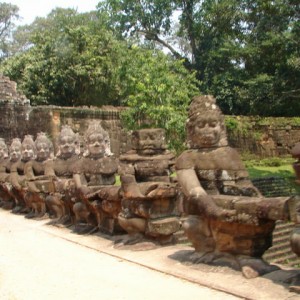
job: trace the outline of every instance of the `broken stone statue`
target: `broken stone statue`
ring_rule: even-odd
[[[155,129],[143,129],[132,132],[132,141],[133,149],[125,154],[120,156],[120,170],[122,205],[122,209],[119,218],[120,225],[125,229],[128,234],[127,238],[119,240],[121,244],[134,244],[145,239],[161,244],[168,243],[173,241],[173,234],[178,230],[180,226],[177,207],[177,191],[176,184],[172,182],[172,168],[174,167],[175,155],[166,149],[165,133],[163,129],[157,128]]]

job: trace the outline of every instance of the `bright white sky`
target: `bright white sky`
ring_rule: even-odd
[[[36,17],[46,17],[51,11],[57,7],[64,8],[70,8],[77,9],[78,12],[86,12],[90,11],[95,10],[97,5],[101,0],[0,0],[0,2],[5,2],[13,4],[19,6],[19,14],[22,19],[16,25],[21,25],[30,24],[34,21]]]

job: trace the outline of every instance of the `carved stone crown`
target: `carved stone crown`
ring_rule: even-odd
[[[40,131],[37,135],[36,139],[35,140],[35,145],[36,147],[38,143],[43,143],[47,144],[51,152],[53,151],[53,145],[51,141],[46,134],[47,133],[41,132]]]
[[[191,137],[195,134],[194,129],[196,124],[199,119],[213,118],[219,121],[221,128],[221,134],[219,142],[217,146],[228,146],[224,115],[218,106],[214,97],[210,95],[204,95],[202,96],[196,96],[193,98],[189,108],[188,119],[186,123],[187,139],[187,144],[188,148],[198,148],[198,146],[194,144]]]
[[[99,133],[102,134],[104,139],[109,141],[109,137],[108,132],[103,129],[99,121],[94,121],[90,123],[87,130],[86,131],[84,135],[85,142],[87,142],[89,138],[89,136],[95,133]]]
[[[22,144],[20,139],[18,138],[14,138],[12,141],[11,145],[10,146],[11,149],[14,145],[15,146],[20,147],[21,149]]]
[[[35,151],[35,145],[32,135],[25,135],[23,140],[22,143],[22,147],[23,147],[27,144],[29,144]]]
[[[72,129],[69,125],[63,125],[59,135],[59,139],[60,141],[61,137],[65,136],[69,136],[73,138],[75,141],[77,137],[76,135]]]

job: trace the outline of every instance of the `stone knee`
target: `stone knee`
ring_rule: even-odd
[[[88,218],[90,214],[90,213],[87,208],[86,205],[81,202],[78,202],[73,205],[73,210],[75,217],[75,222],[77,223],[81,221],[86,221],[84,222],[88,223]]]
[[[60,197],[59,197],[55,195],[50,195],[45,198],[45,201],[47,207],[48,207],[50,211],[54,212],[55,216],[55,217],[60,218],[64,215],[64,208],[62,204],[61,203]]]

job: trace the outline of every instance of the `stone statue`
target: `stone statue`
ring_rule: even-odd
[[[45,202],[50,211],[54,216],[54,220],[50,223],[55,224],[62,222],[67,223],[73,220],[73,212],[72,208],[74,203],[74,198],[76,197],[75,190],[75,186],[73,178],[74,168],[79,159],[80,149],[79,141],[78,137],[68,125],[64,125],[58,137],[58,151],[55,158],[49,163],[47,174],[53,178],[55,185],[55,191],[46,197]]]
[[[15,208],[13,209],[13,213],[26,212],[26,207],[25,200],[27,189],[27,185],[25,173],[25,164],[35,158],[36,150],[32,135],[26,135],[22,141],[21,150],[21,159],[16,162],[17,163],[12,164],[10,171],[10,182],[12,186],[12,190],[11,191],[14,196],[15,204]]]
[[[300,225],[298,224],[296,225],[291,235],[291,239],[290,242],[292,251],[299,257],[300,257]],[[300,273],[290,280],[291,285],[290,286],[290,291],[300,294]]]
[[[74,178],[79,197],[78,198],[79,201],[74,205],[73,210],[75,214],[76,224],[75,230],[82,233],[87,231],[92,232],[99,229],[107,233],[111,234],[118,230],[117,217],[121,206],[119,194],[119,187],[114,186],[116,180],[115,177],[118,167],[116,160],[110,151],[110,141],[108,133],[102,128],[99,122],[92,122],[85,133],[84,138],[86,147],[86,151],[74,169]],[[86,222],[82,229],[79,225],[80,222]]]
[[[297,159],[297,161],[293,163],[293,168],[295,172],[296,178],[296,183],[299,184],[300,184],[300,142],[298,143],[296,143],[292,149],[291,152],[292,157]]]
[[[273,268],[261,259],[262,255],[272,244],[272,234],[276,220],[295,220],[294,208],[295,200],[288,197],[263,198],[257,189],[253,186],[237,151],[228,146],[225,128],[224,117],[212,96],[200,96],[194,98],[190,106],[187,124],[187,142],[190,149],[183,152],[176,161],[176,168],[178,180],[185,197],[184,206],[184,211],[188,216],[183,225],[186,234],[196,250],[194,257],[196,261],[212,263],[216,261],[225,260],[238,269],[242,269],[243,273],[248,279],[273,270]]]
[[[53,181],[51,175],[51,165],[52,161],[53,147],[52,143],[45,133],[41,132],[40,134],[39,132],[35,141],[36,154],[36,158],[34,160],[30,160],[24,167],[28,190],[27,194],[25,198],[26,206],[32,210],[25,216],[28,218],[40,218],[45,216],[46,210],[46,205],[45,200],[47,195],[54,192],[54,188]]]
[[[9,163],[9,159],[8,148],[3,138],[0,138],[0,206],[2,206],[7,202],[8,202],[11,197],[11,195],[8,189],[7,182],[9,177],[9,173],[7,171],[7,166]]]
[[[11,172],[12,166],[19,162],[21,158],[21,154],[22,144],[20,139],[18,138],[14,138],[10,146],[9,151],[10,157],[5,167],[5,170],[8,175],[5,181],[2,185],[3,191],[8,195],[1,200],[5,201],[2,206],[4,209],[8,209],[9,210],[14,208],[15,204],[15,197],[11,183]]]
[[[143,129],[132,132],[132,140],[133,150],[130,151],[120,156],[120,170],[122,205],[122,210],[119,216],[119,224],[129,233],[129,238],[122,241],[125,244],[132,244],[140,241],[145,238],[150,239],[155,242],[162,243],[167,243],[172,241],[173,237],[173,233],[179,229],[179,223],[176,198],[177,194],[176,184],[172,182],[171,175],[175,160],[175,155],[166,149],[165,133],[163,129]]]

